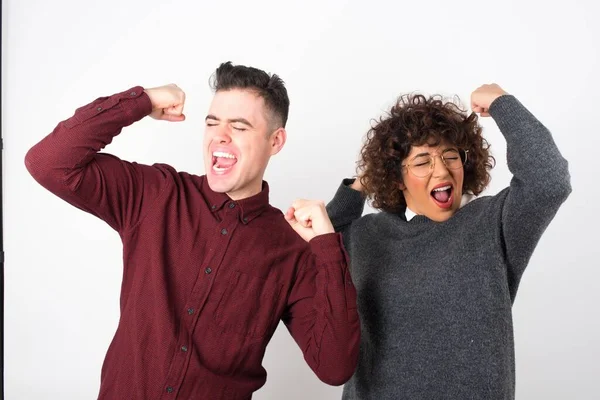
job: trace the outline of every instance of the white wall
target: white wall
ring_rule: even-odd
[[[377,117],[401,92],[416,91],[459,95],[464,101],[478,85],[495,81],[514,94],[552,130],[557,143],[570,163],[574,192],[544,235],[524,277],[514,306],[517,370],[517,396],[521,399],[599,399],[600,321],[597,310],[600,300],[599,219],[600,181],[598,114],[600,105],[598,5],[592,0],[574,0],[551,5],[549,1],[328,1],[291,2],[277,1],[157,1],[3,0],[2,119],[5,148],[5,240],[6,264],[5,333],[5,382],[7,399],[92,399],[97,395],[101,363],[117,324],[121,268],[120,238],[104,223],[64,203],[37,185],[23,167],[24,153],[78,107],[102,95],[109,95],[138,84],[149,87],[175,81],[187,92],[187,123],[169,125],[146,119],[127,129],[107,150],[125,159],[148,163],[167,162],[179,169],[202,174],[201,145],[204,118],[211,96],[206,80],[221,61],[253,65],[279,74],[287,83],[291,101],[287,148],[274,159],[267,174],[275,207],[284,208],[296,197],[330,199],[342,177],[352,175],[359,146],[371,118]],[[312,374],[286,330],[279,328],[263,361],[269,374],[266,386],[256,394],[255,399],[339,399],[342,389],[325,386]],[[505,142],[492,121],[486,120],[485,131],[498,162],[488,193],[495,193],[511,179],[505,163]]]

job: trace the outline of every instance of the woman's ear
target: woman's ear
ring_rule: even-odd
[[[399,189],[402,191],[403,191],[407,188],[406,187],[403,182],[400,182],[398,185]]]

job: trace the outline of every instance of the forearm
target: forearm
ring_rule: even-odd
[[[549,130],[514,97],[509,94],[496,99],[490,106],[490,114],[494,119],[507,141],[507,163],[516,183],[532,188],[538,188],[532,194],[545,197],[564,196],[570,192],[570,178],[567,162],[561,154]]]
[[[341,232],[354,221],[362,216],[364,209],[366,198],[361,190],[363,188],[355,180],[349,179],[344,179],[338,189],[333,199],[326,206],[327,212],[336,232]]]
[[[499,194],[496,198],[501,203],[491,202],[492,207],[498,204],[498,213],[491,211],[490,216],[497,219],[502,228],[500,240],[507,268],[509,287],[513,301],[521,277],[542,235],[571,191],[570,178],[567,161],[561,155],[549,131],[519,102],[513,96],[502,96],[494,101],[490,108],[490,114],[496,121],[507,142],[507,156],[508,166],[513,175],[509,188]]]
[[[59,123],[51,133],[28,151],[25,160],[26,167],[34,178],[45,187],[54,192],[66,189],[75,190],[78,182],[73,175],[81,174],[98,152],[111,142],[113,138],[121,132],[122,128],[127,126],[149,114],[152,109],[151,102],[141,87],[136,87],[109,97],[102,97],[89,104],[78,109],[72,117]]]
[[[313,269],[316,273],[306,273],[299,284],[311,289],[312,295],[299,303],[293,312],[294,319],[287,326],[302,349],[305,359],[311,368],[322,381],[332,385],[342,385],[353,375],[358,359],[360,332],[360,325],[356,304],[356,292],[349,273],[347,256],[341,243],[340,234],[328,234],[311,239],[310,245],[313,255],[310,262],[305,268]]]
[[[78,109],[72,117],[58,124],[54,131],[31,149],[26,156],[25,163],[32,176],[43,186],[57,196],[71,204],[102,219],[119,232],[135,225],[151,208],[155,201],[166,186],[166,171],[158,167],[150,166],[124,161],[109,154],[98,154],[123,128],[142,118],[152,110],[151,102],[140,86],[109,97],[104,97]]]

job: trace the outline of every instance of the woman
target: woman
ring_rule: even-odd
[[[518,100],[494,84],[482,86],[472,93],[471,102],[474,113],[469,115],[454,104],[436,97],[404,96],[369,130],[359,163],[360,180],[344,180],[327,209],[336,230],[342,232],[351,261],[351,273],[358,295],[358,308],[361,319],[361,349],[358,369],[344,388],[343,399],[513,399],[515,386],[514,347],[511,309],[522,274],[542,234],[571,190],[567,161],[562,157],[549,132]],[[475,113],[494,119],[507,141],[507,162],[513,177],[510,186],[494,196],[485,196],[469,201],[469,197],[480,194],[488,184],[492,160]],[[362,216],[366,197],[382,212]]]

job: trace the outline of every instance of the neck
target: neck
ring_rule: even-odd
[[[226,193],[232,200],[236,201],[251,197],[256,195],[262,191],[262,178],[257,182],[249,185],[243,188]]]

